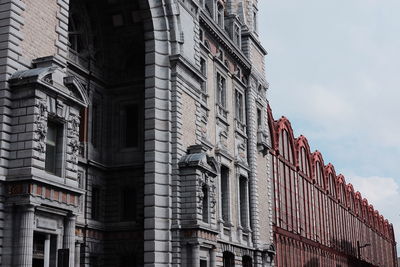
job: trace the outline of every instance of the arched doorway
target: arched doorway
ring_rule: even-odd
[[[168,231],[163,227],[156,226],[152,221],[161,220],[150,210],[159,208],[157,204],[145,209],[146,202],[157,197],[152,189],[157,178],[170,175],[167,171],[159,171],[165,164],[155,160],[159,151],[156,131],[162,132],[164,126],[156,123],[160,118],[159,107],[169,100],[169,95],[164,95],[170,85],[165,80],[167,69],[157,65],[154,58],[160,48],[154,44],[153,17],[154,12],[161,16],[163,9],[151,1],[105,0],[70,0],[70,10],[68,47],[68,71],[83,82],[90,98],[90,105],[83,115],[82,126],[87,134],[80,139],[85,143],[83,156],[87,161],[81,163],[81,168],[85,170],[85,182],[83,186],[87,193],[84,206],[88,229],[84,231],[81,261],[101,262],[107,265],[129,263],[129,266],[142,266],[148,263],[165,263],[166,257],[155,257],[158,247],[144,245],[145,243],[154,244],[155,236],[152,232]],[[158,240],[168,248],[169,236],[164,235],[166,240]],[[161,41],[162,45],[168,46],[168,37]],[[161,75],[164,81],[161,85],[157,81]],[[91,231],[95,234],[95,239],[88,235]],[[158,92],[162,91],[164,97],[160,99]],[[160,248],[161,253],[168,253],[164,248]],[[151,238],[145,239],[145,231]],[[145,156],[145,150],[152,152]],[[167,224],[169,218],[162,218]],[[164,149],[162,153],[169,153]]]

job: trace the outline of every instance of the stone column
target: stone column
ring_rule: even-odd
[[[216,267],[216,248],[212,248],[210,251],[210,267]]]
[[[33,238],[34,216],[34,206],[30,205],[21,207],[21,213],[19,233],[18,248],[17,246],[15,258],[17,263],[16,266],[21,267],[32,267],[33,245]]]
[[[47,234],[44,243],[44,267],[50,267],[50,234]]]
[[[75,262],[74,258],[75,254],[75,230],[76,216],[74,215],[70,215],[65,219],[64,236],[64,244],[63,244],[65,249],[69,248],[69,265],[70,267],[74,267]]]
[[[80,242],[76,242],[75,245],[75,267],[80,267],[80,252],[81,244]]]
[[[200,267],[200,245],[198,244],[193,244],[192,247],[192,265],[190,266],[195,267]]]

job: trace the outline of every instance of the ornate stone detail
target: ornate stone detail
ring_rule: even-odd
[[[71,160],[75,163],[77,163],[77,161],[80,149],[79,132],[79,126],[80,122],[79,117],[73,114],[70,115],[69,124],[69,139],[70,137],[69,145],[71,149]]]
[[[41,99],[36,105],[38,109],[38,114],[37,114],[35,122],[36,126],[36,136],[35,140],[37,141],[37,146],[36,144],[35,150],[37,150],[44,154],[45,150],[45,140],[47,133],[47,105],[46,100]]]
[[[197,193],[198,199],[198,206],[201,212],[202,208],[202,203],[204,196],[203,190],[203,186],[207,186],[208,190],[209,203],[210,207],[210,212],[213,213],[215,212],[214,208],[216,204],[217,200],[216,199],[216,194],[215,177],[211,176],[206,173],[203,173],[203,175],[199,176],[198,181],[198,185],[197,189],[198,195]]]
[[[75,139],[73,139],[69,142],[70,148],[71,146],[71,151],[72,153],[71,158],[73,162],[77,163],[77,159],[79,154],[80,144],[79,140]]]

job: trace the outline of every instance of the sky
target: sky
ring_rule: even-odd
[[[275,120],[284,115],[290,120],[296,137],[302,134],[307,137],[312,151],[319,149],[323,155],[325,164],[331,162],[335,167],[336,173],[345,175],[347,183],[352,183],[355,190],[360,192],[378,211],[394,225],[396,237],[400,241],[400,54],[400,0],[339,0],[331,1],[309,0],[259,0],[259,25],[261,42],[268,52],[266,59],[266,74],[269,85],[268,96]]]

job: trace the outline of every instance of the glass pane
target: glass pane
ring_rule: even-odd
[[[45,167],[45,170],[52,173],[55,173],[55,169],[56,163],[55,165],[56,159],[56,148],[55,144],[53,145],[47,144],[46,147]]]
[[[48,123],[47,135],[46,140],[47,144],[54,146],[56,145],[57,133],[57,129],[56,125],[53,124],[55,123],[49,122]]]

